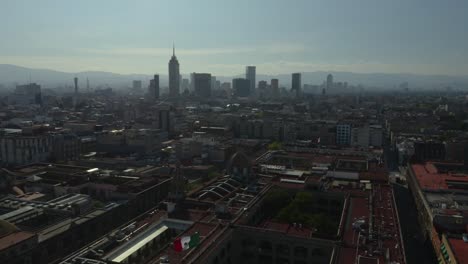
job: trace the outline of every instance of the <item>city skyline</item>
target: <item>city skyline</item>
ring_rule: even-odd
[[[2,63],[70,72],[89,71],[106,71],[124,74],[135,73],[151,74],[166,72],[167,57],[171,52],[171,42],[177,43],[179,59],[183,61],[183,72],[209,72],[215,75],[235,75],[241,73],[245,65],[256,65],[260,72],[271,74],[316,71],[335,71],[431,74],[465,75],[468,70],[466,45],[468,41],[465,25],[467,18],[463,14],[468,4],[462,1],[442,2],[436,1],[388,2],[379,4],[368,0],[363,0],[358,4],[342,1],[329,3],[324,1],[298,1],[293,6],[284,1],[277,1],[273,4],[260,1],[249,4],[248,13],[236,15],[245,6],[243,2],[226,2],[221,6],[212,1],[170,3],[146,1],[140,1],[136,4],[118,1],[113,3],[112,14],[106,1],[98,3],[83,1],[74,4],[71,14],[68,4],[49,1],[34,2],[18,1],[5,3],[0,14],[10,26],[0,29],[4,40],[0,45],[0,59]],[[151,15],[154,10],[176,10],[176,12],[160,12],[157,16]],[[221,16],[220,10],[229,11],[227,17]],[[80,19],[79,14],[87,13],[86,19]],[[205,17],[203,10],[211,15]]]

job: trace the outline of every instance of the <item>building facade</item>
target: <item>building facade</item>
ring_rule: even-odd
[[[211,92],[212,86],[211,88],[212,83],[212,79],[211,74],[207,73],[195,73],[193,74],[194,86],[194,90],[196,95],[202,98],[207,98],[211,97]]]
[[[180,74],[179,63],[175,54],[175,49],[173,46],[173,54],[169,62],[169,97],[174,98],[174,97],[178,97],[180,93]]]
[[[250,94],[250,80],[242,78],[235,78],[237,79],[233,79],[232,83],[233,91],[234,96],[241,97],[248,97]]]
[[[256,77],[256,67],[254,66],[247,66],[246,69],[246,79],[249,80],[250,84],[249,91],[249,95],[253,95],[255,93]]]

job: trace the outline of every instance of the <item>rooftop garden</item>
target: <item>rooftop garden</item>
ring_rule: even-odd
[[[307,228],[313,229],[317,235],[332,236],[336,234],[340,216],[339,212],[342,207],[342,201],[334,199],[325,199],[320,193],[307,191],[291,192],[281,189],[274,189],[267,194],[264,200],[263,211],[267,220],[281,223],[294,224],[300,225]]]

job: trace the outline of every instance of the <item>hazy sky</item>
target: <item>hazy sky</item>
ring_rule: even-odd
[[[90,70],[98,70],[122,73],[156,73],[167,74],[167,64],[170,58],[172,42],[176,43],[176,54],[181,65],[181,72],[210,72],[216,75],[229,75],[242,73],[246,65],[257,65],[257,73],[271,74],[325,70],[364,72],[395,72],[457,74],[468,75],[468,0],[187,0],[183,1],[139,0],[78,0],[0,0],[0,62],[30,67],[53,69],[72,72]]]

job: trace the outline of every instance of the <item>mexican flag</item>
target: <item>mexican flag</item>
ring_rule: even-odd
[[[200,236],[198,232],[197,232],[190,236],[184,236],[176,238],[176,239],[174,242],[174,250],[178,252],[192,248],[196,247],[200,242]]]

